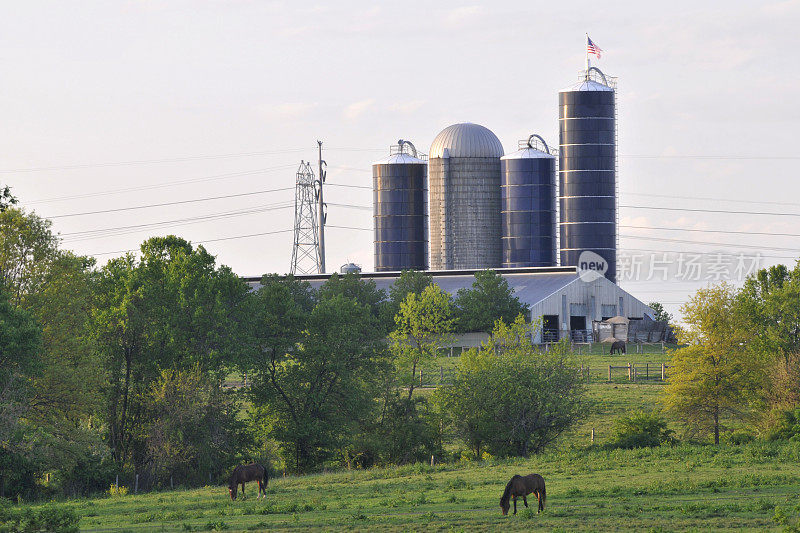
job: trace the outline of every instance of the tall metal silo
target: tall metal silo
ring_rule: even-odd
[[[595,261],[595,270],[605,270],[605,275],[611,282],[616,282],[617,254],[616,138],[616,78],[608,78],[595,66],[582,73],[581,81],[576,85],[559,93],[559,122],[560,126],[559,167],[560,257],[562,266],[581,266],[581,254]]]
[[[547,266],[557,265],[556,250],[557,246],[556,235],[557,222],[556,209],[556,157],[542,138],[537,135],[531,135],[528,140],[520,142],[521,149],[501,158],[501,208],[502,230],[502,268]]]
[[[458,123],[450,126],[441,131],[432,143],[429,156],[430,190],[430,264],[432,270],[497,268],[501,266],[500,159],[504,154],[502,145],[497,137],[487,128],[473,123]]]
[[[390,156],[372,164],[374,218],[375,271],[399,271],[405,269],[428,270],[428,202],[427,165],[424,155],[419,156],[413,144],[407,141],[400,140],[397,145],[390,147]]]

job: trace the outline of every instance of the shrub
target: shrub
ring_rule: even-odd
[[[768,435],[768,439],[772,441],[779,440],[790,440],[796,442],[800,442],[800,407],[782,412],[779,416],[778,422]]]
[[[734,445],[740,445],[752,442],[756,437],[750,433],[744,432],[733,432],[729,438],[729,442]]]
[[[62,533],[73,533],[79,531],[78,524],[80,517],[70,508],[47,505],[36,510],[30,508],[16,509],[8,507],[0,507],[0,531],[7,532],[14,532],[43,531]]]
[[[611,448],[623,448],[627,449],[658,446],[662,444],[671,444],[675,442],[672,431],[668,429],[665,421],[657,413],[649,413],[638,411],[618,419],[614,422],[614,437],[610,444]]]
[[[520,317],[511,325],[498,321],[491,339],[478,350],[473,349],[462,355],[457,374],[452,383],[437,390],[434,396],[442,411],[448,413],[455,431],[471,449],[473,458],[483,458],[483,451],[487,449],[492,456],[527,456],[541,451],[582,416],[585,406],[585,385],[580,379],[575,361],[563,345],[543,354],[532,344],[529,325]]]

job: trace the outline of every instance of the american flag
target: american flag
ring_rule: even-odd
[[[587,35],[587,54],[594,54],[599,60],[601,56],[602,49],[594,43]]]

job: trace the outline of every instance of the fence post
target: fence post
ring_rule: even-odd
[[[609,365],[608,370],[608,381],[611,382],[611,377],[612,369],[611,365]]]
[[[627,365],[629,382],[631,379],[632,381],[632,370],[630,361]]]
[[[454,355],[454,348],[452,345],[450,348],[450,357],[453,357]]]
[[[174,488],[173,477],[171,474],[170,479],[170,485],[172,491]]]
[[[117,474],[116,477],[115,486],[115,488],[118,492],[119,488],[119,474]]]
[[[443,383],[444,379],[443,367],[441,365],[440,367],[440,383]]]
[[[431,455],[431,461],[430,463],[431,467],[434,467],[435,462],[434,461],[434,455]]]
[[[595,434],[594,427],[592,427],[591,430],[591,442],[594,443],[595,438]]]
[[[664,381],[665,381],[665,365],[663,362],[661,365],[661,380]]]
[[[650,362],[646,363],[646,379],[649,379],[649,363]]]
[[[637,369],[634,364],[633,369],[633,382],[635,383],[637,379]]]
[[[135,476],[135,483],[134,490],[134,494],[137,494],[138,492],[139,476],[138,472]]]
[[[423,371],[424,370],[420,369],[420,386],[424,385],[423,384]]]

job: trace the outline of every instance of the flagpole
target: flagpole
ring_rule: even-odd
[[[589,76],[590,62],[588,47],[589,43],[588,33],[586,33],[585,54],[586,52],[586,79],[588,80]]]

